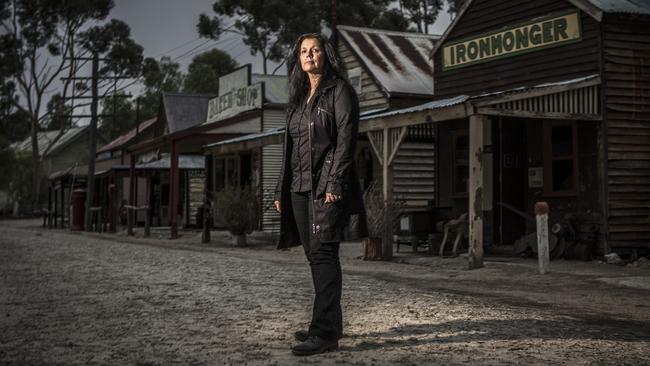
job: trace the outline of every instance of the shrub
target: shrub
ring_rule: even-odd
[[[386,227],[394,228],[398,218],[402,211],[404,204],[404,200],[392,200],[385,205],[381,186],[374,181],[364,192],[364,204],[366,209],[369,237],[372,238],[383,238]]]
[[[246,233],[251,233],[257,222],[257,199],[255,191],[250,185],[242,187],[227,187],[223,190],[217,193],[215,205],[215,214],[218,220],[234,235],[242,235]]]

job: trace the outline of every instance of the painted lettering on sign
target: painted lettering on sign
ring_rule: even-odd
[[[443,70],[453,69],[496,59],[539,50],[581,40],[581,30],[579,12],[574,12],[568,14],[549,17],[532,21],[522,25],[508,27],[502,30],[486,33],[472,38],[454,42],[443,46]]]
[[[207,123],[215,122],[227,118],[234,116],[245,111],[261,108],[262,104],[262,83],[234,89],[230,91],[210,100],[208,107]]]

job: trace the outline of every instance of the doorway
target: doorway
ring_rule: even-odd
[[[525,197],[527,184],[526,169],[526,121],[520,119],[500,118],[493,137],[495,142],[493,146],[496,151],[494,162],[495,170],[495,190],[494,194],[495,200],[495,242],[504,245],[512,245],[518,239],[524,235],[526,230],[526,220],[522,214],[526,212],[526,201]]]

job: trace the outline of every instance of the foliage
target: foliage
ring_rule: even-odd
[[[257,222],[258,217],[257,212],[257,201],[255,189],[249,185],[242,187],[237,187],[228,186],[223,190],[217,193],[215,205],[215,214],[218,220],[234,235],[241,235],[246,233],[250,233]]]
[[[180,91],[183,81],[183,76],[179,69],[179,64],[174,62],[168,57],[162,57],[159,62],[153,58],[148,58],[144,59],[142,70],[144,80],[145,90],[143,94],[139,97],[140,109],[139,113],[140,121],[155,117],[158,113],[161,95],[162,92],[175,92]]]
[[[101,117],[99,123],[99,131],[109,142],[126,132],[136,124],[136,112],[132,103],[128,98],[124,97],[126,93],[122,92],[117,92],[117,96],[109,96],[104,98],[101,103],[103,114],[110,115],[106,117]]]
[[[31,134],[32,166],[32,182],[23,186],[31,187],[34,199],[40,196],[40,160],[37,133],[47,116],[46,103],[49,97],[48,93],[54,83],[62,76],[73,76],[82,65],[73,61],[77,55],[75,50],[77,34],[89,23],[105,19],[113,6],[113,0],[0,0],[0,27],[1,31],[0,64],[0,82],[0,117],[20,111],[29,117]],[[66,99],[72,81],[68,79],[64,84],[60,94]],[[7,75],[5,68],[15,69]]]
[[[467,0],[447,0],[447,1],[449,5],[449,12],[453,17],[457,16],[459,12],[462,8],[467,2]]]
[[[367,217],[369,236],[371,238],[382,238],[387,227],[393,227],[402,211],[404,205],[404,201],[398,200],[394,200],[385,204],[381,186],[374,181],[364,192],[364,201]]]
[[[29,136],[30,130],[30,118],[28,114],[20,110],[15,110],[5,115],[0,115],[0,138],[4,138],[8,143],[22,141]]]
[[[416,24],[418,33],[428,33],[428,26],[435,22],[439,13],[443,6],[443,0],[400,0],[401,6],[407,17],[412,23]]]
[[[381,14],[379,17],[374,20],[373,25],[374,28],[385,30],[400,31],[414,31],[409,22],[398,9],[389,9]]]
[[[184,92],[204,93],[218,95],[218,77],[229,73],[238,67],[238,63],[226,53],[218,49],[212,49],[212,50],[202,53],[194,57],[188,68],[188,72],[184,81]]]
[[[106,24],[91,27],[79,35],[79,42],[82,47],[89,52],[100,56],[104,59],[103,64],[99,71],[100,77],[112,74],[123,76],[138,76],[142,68],[143,56],[142,57],[143,47],[130,38],[130,27],[124,22],[116,19],[112,19]]]
[[[12,200],[24,203],[31,202],[39,202],[44,198],[33,199],[30,182],[34,174],[32,165],[30,152],[26,151],[21,151],[17,152],[12,149],[0,149],[0,161],[3,165],[3,167],[7,167],[6,172],[0,180],[0,189],[8,191]],[[36,176],[40,179],[45,179],[43,172],[39,172]]]
[[[47,131],[65,130],[72,126],[72,117],[71,119],[72,108],[64,103],[66,102],[61,95],[57,93],[51,98],[47,104],[47,112],[45,119],[43,129]]]

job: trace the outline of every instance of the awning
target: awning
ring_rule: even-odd
[[[467,117],[472,114],[512,116],[535,118],[548,118],[598,120],[602,119],[600,108],[598,88],[601,82],[599,75],[588,76],[555,82],[522,87],[472,96],[462,95],[429,102],[412,107],[385,112],[361,117],[359,131],[365,132],[382,130],[388,128],[398,128],[427,123],[445,121]]]
[[[245,135],[243,136],[205,145],[203,147],[206,153],[218,155],[228,154],[243,151],[249,150],[267,145],[283,143],[285,127],[280,127],[278,128],[270,129],[262,132]]]

